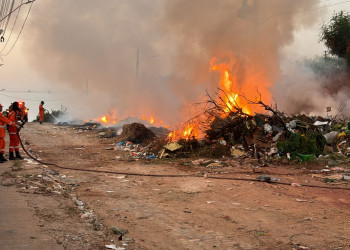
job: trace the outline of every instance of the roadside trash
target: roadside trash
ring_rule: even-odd
[[[76,205],[79,206],[83,206],[85,204],[83,202],[78,200],[77,202],[76,200]]]
[[[83,219],[93,218],[94,216],[92,212],[85,212],[87,213],[83,213],[81,216],[82,220]]]
[[[146,158],[148,160],[156,158],[157,157],[153,154],[151,155]]]
[[[286,154],[288,159],[291,159],[290,153],[288,153]]]
[[[126,141],[122,141],[115,144],[117,146],[125,146],[126,145]]]
[[[271,149],[270,147],[270,151],[268,153],[269,156],[271,156],[278,153],[278,149],[276,147],[272,147]]]
[[[324,136],[326,140],[327,144],[333,144],[336,140],[339,134],[340,133],[336,131],[332,131],[332,132],[325,134]]]
[[[272,140],[273,142],[277,142],[283,133],[284,132],[280,132],[274,136]]]
[[[302,155],[304,154],[298,154],[298,157],[303,161],[311,161],[317,159],[316,155],[312,154]]]
[[[163,147],[165,148],[172,152],[178,150],[182,148],[182,144],[181,146],[179,143],[174,142],[170,143],[169,143]]]
[[[226,146],[227,144],[228,143],[224,140],[220,140],[220,144]]]
[[[235,157],[239,157],[245,155],[245,152],[243,150],[231,148],[231,155]]]
[[[344,170],[344,168],[340,167],[334,167],[330,169],[333,171],[343,172]]]
[[[129,232],[128,231],[127,229],[123,229],[113,226],[111,228],[114,234],[123,235]]]
[[[104,149],[106,150],[114,150],[114,147],[108,147],[106,148]]]
[[[272,130],[272,126],[266,123],[265,125],[264,123],[264,130],[266,133],[270,133]]]
[[[126,249],[122,247],[118,247],[115,245],[106,245],[104,246],[108,249],[117,250],[124,250]]]
[[[261,175],[256,178],[257,179],[263,182],[270,182],[271,181],[271,177],[267,175]]]
[[[208,201],[205,203],[210,204],[212,204],[216,202],[214,201]]]
[[[216,169],[214,168],[222,167],[222,164],[219,162],[213,162],[215,163],[211,163],[206,166],[207,168],[211,168]]]
[[[297,202],[308,202],[308,200],[302,199],[296,199]]]
[[[325,182],[337,182],[341,180],[342,178],[343,180],[343,175],[341,174],[337,174],[329,176],[328,175],[325,179]]]
[[[343,178],[343,180],[350,181],[350,176],[348,176],[344,175]]]
[[[57,173],[55,171],[51,170],[48,171],[53,175],[56,175]]]
[[[303,186],[297,183],[291,183],[291,186],[296,187],[300,187]]]

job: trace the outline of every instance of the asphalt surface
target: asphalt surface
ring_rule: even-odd
[[[40,223],[36,217],[34,208],[28,206],[28,201],[29,197],[24,193],[20,193],[15,185],[10,182],[12,180],[1,177],[0,194],[0,250],[27,249],[39,250],[54,249],[63,249],[52,237],[41,229]],[[7,171],[7,172],[16,174],[10,170],[15,161],[8,161],[8,162],[0,164],[0,175]]]

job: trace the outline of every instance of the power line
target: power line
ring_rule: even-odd
[[[28,89],[28,90],[10,89],[0,89],[0,92],[7,92],[24,93],[36,93],[53,94],[77,94],[86,93],[84,92],[63,92],[47,90],[48,91],[32,90]]]
[[[1,49],[0,53],[4,52],[3,51],[6,47],[11,37],[15,26],[17,22],[18,17],[20,12],[23,1],[24,0],[21,0],[21,3],[16,16],[15,20],[13,25],[9,36],[6,41],[6,43],[2,49]]]
[[[3,36],[4,36],[7,29],[8,24],[12,13],[15,0],[12,0],[12,2],[9,12],[7,20],[3,30]]]
[[[22,32],[28,17],[32,7],[34,1],[29,1],[26,3],[31,3],[31,4],[26,17],[24,21],[20,31],[17,37],[17,38],[14,43],[10,50],[5,54],[1,54],[1,56],[6,56],[11,52],[18,40]]]
[[[47,99],[43,98],[39,99],[21,98],[16,97],[4,94],[2,94],[0,93],[1,96],[4,96],[10,98],[14,100],[18,100],[18,99],[26,101],[40,101],[44,100],[46,102],[50,102],[59,101],[68,100],[72,98],[72,97],[67,98],[55,99]]]
[[[327,8],[339,5],[346,3],[350,3],[350,1],[344,1],[342,2],[330,5],[324,6],[322,6],[315,8],[308,9],[296,11],[287,11],[279,13],[277,13],[269,17],[264,20],[263,20],[259,23],[264,23],[268,21],[274,17],[279,16],[285,14],[299,13],[313,11],[318,10],[323,8]]]

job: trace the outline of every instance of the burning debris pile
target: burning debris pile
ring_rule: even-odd
[[[166,140],[153,141],[152,143],[159,143],[158,147],[147,147],[147,153],[143,152],[144,156],[149,155],[148,159],[172,157],[212,157],[216,158],[224,156],[242,159],[248,158],[256,160],[256,164],[261,166],[273,161],[281,160],[285,162],[289,160],[302,161],[324,160],[327,165],[334,159],[348,161],[347,157],[350,153],[350,124],[344,121],[335,119],[302,115],[289,116],[262,102],[260,92],[256,101],[252,101],[241,95],[236,95],[233,100],[224,90],[220,89],[215,99],[208,94],[209,99],[205,104],[204,112],[193,119],[186,125],[184,131],[172,131]],[[269,114],[258,114],[252,115],[240,106],[238,97],[243,99],[245,104],[258,105],[266,110]],[[128,144],[127,140],[138,143],[139,141],[134,139],[130,134],[139,135],[145,132],[144,136],[149,135],[148,131],[143,132],[133,129],[128,131],[123,138],[126,145]]]

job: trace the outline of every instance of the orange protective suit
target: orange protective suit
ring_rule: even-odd
[[[13,109],[9,114],[8,117],[9,120],[14,123],[14,125],[9,127],[8,130],[10,139],[9,152],[19,151],[19,139],[17,133],[18,129],[14,126],[17,124],[19,125],[17,118],[16,113]]]
[[[42,104],[40,104],[39,107],[39,121],[42,122],[44,118],[44,110],[46,109],[44,109]]]
[[[22,104],[21,109],[21,119],[22,121],[26,121],[27,123],[28,119],[28,109],[24,106],[26,105]]]
[[[6,125],[14,125],[14,123],[4,116],[2,112],[0,112],[0,153],[4,154],[6,144],[5,141],[5,133]]]

